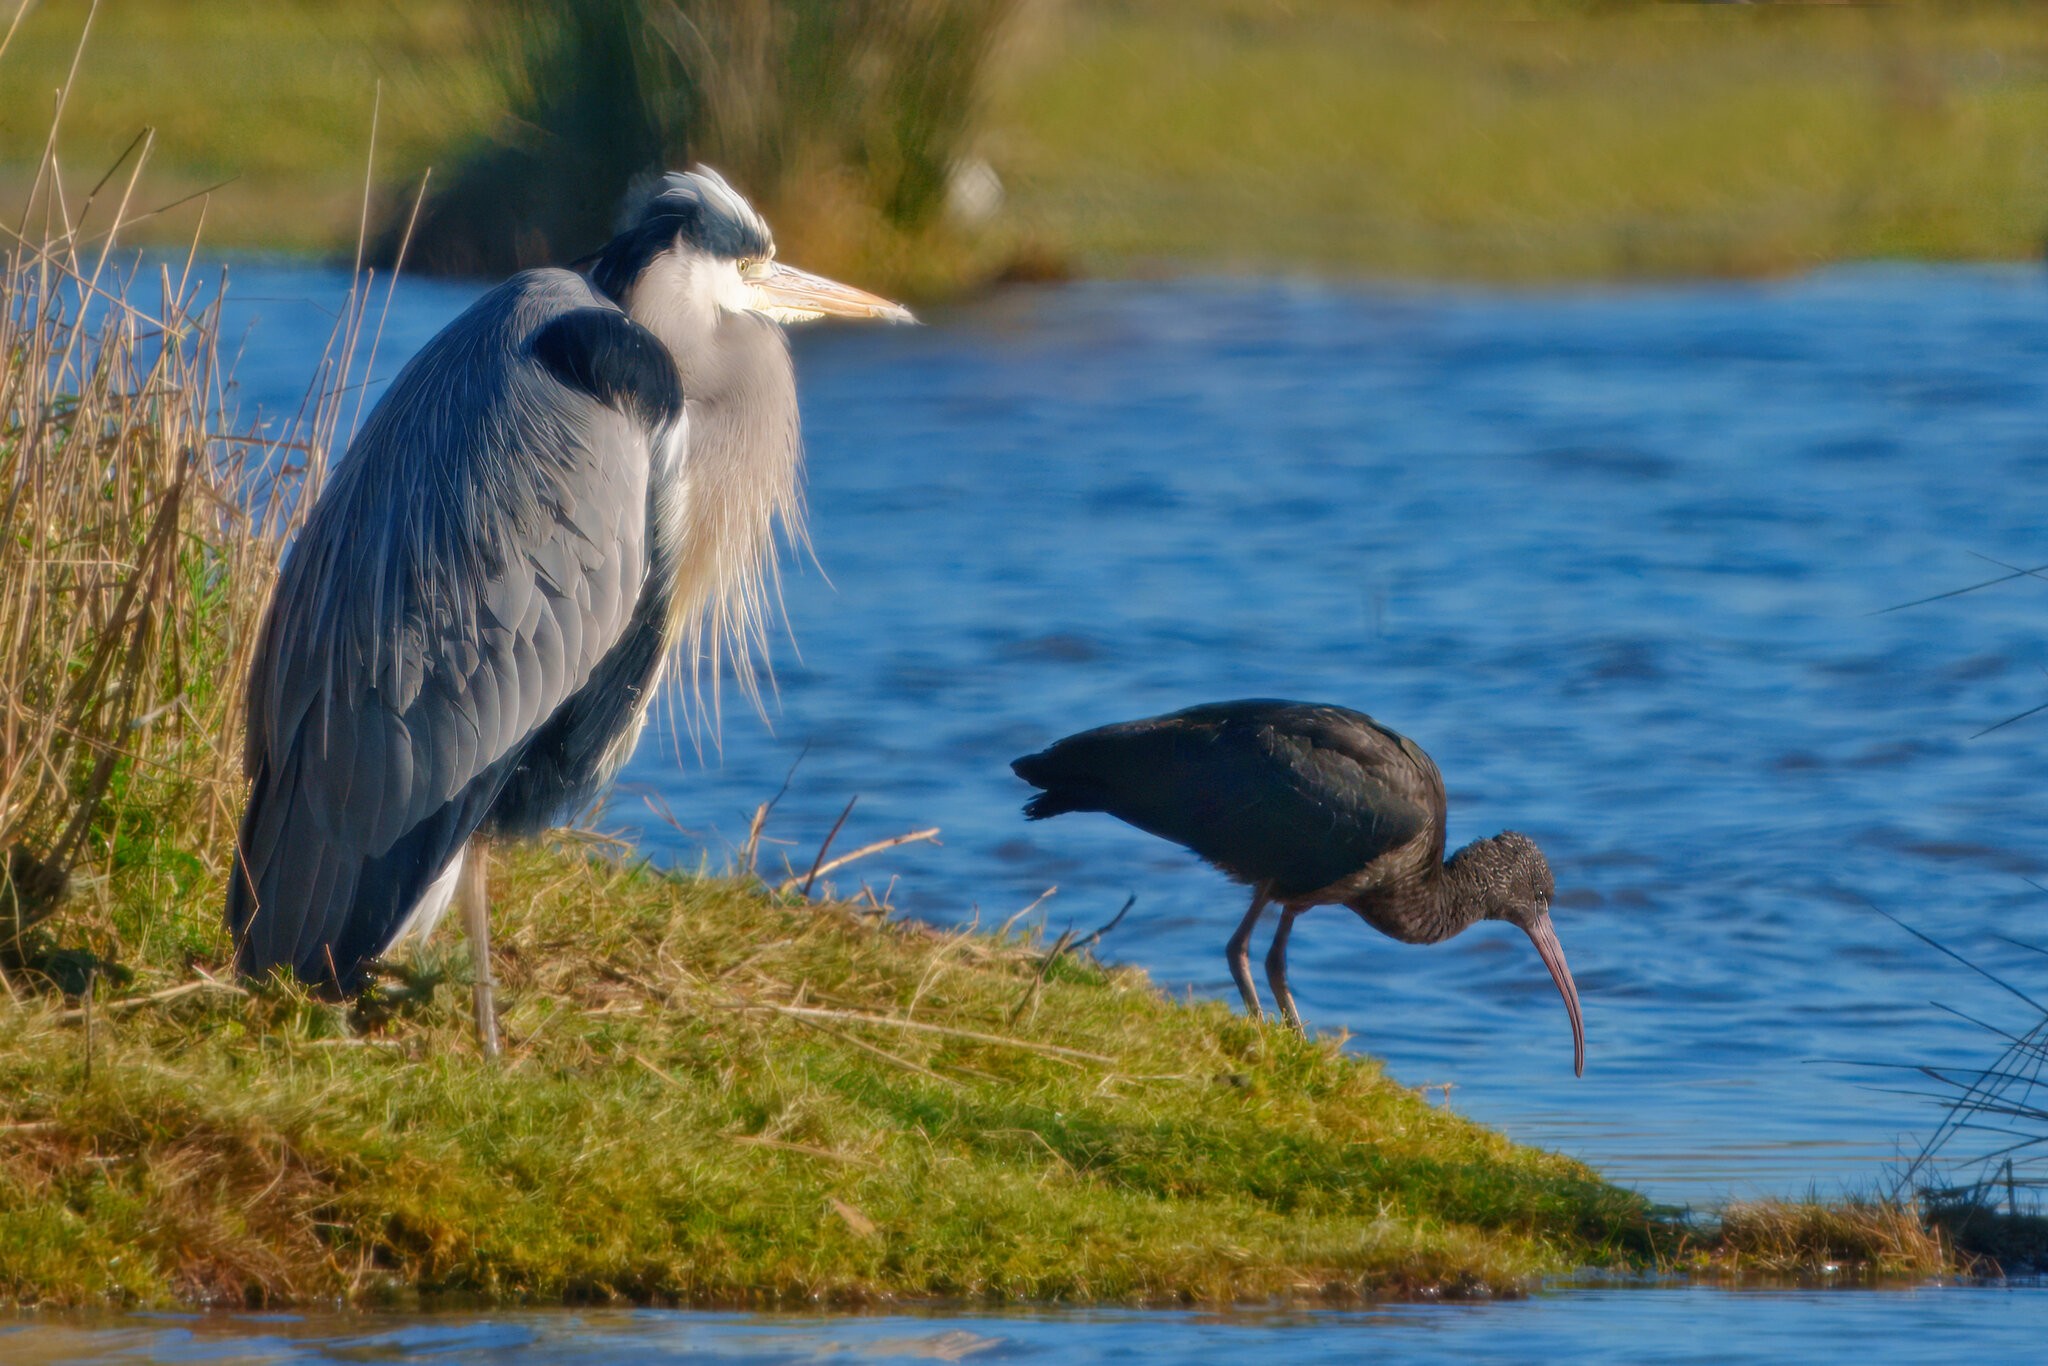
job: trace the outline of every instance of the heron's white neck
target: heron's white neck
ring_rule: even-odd
[[[743,309],[747,297],[736,264],[700,251],[677,248],[654,257],[635,280],[622,304],[630,316],[664,343],[683,371],[686,395],[691,392],[692,364],[703,357],[723,315]]]
[[[773,540],[777,520],[793,539],[801,540],[800,440],[793,370],[782,328],[760,314],[727,306],[742,285],[734,265],[697,252],[671,252],[649,264],[624,302],[629,315],[655,335],[674,357],[682,378],[688,422],[687,448],[683,459],[668,639],[683,646],[686,675],[700,703],[708,696],[715,717],[720,679],[729,664],[743,691],[759,705],[754,662],[766,658],[777,579]]]

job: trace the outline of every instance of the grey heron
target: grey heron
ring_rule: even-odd
[[[1360,712],[1329,705],[1255,699],[1193,707],[1176,713],[1083,731],[1013,763],[1014,772],[1040,790],[1024,809],[1033,821],[1073,811],[1100,811],[1188,848],[1252,890],[1250,906],[1226,947],[1230,970],[1251,1016],[1262,1013],[1248,963],[1249,936],[1267,903],[1282,909],[1266,962],[1270,988],[1286,1021],[1299,1031],[1302,1024],[1286,980],[1287,942],[1296,917],[1316,905],[1343,904],[1380,932],[1407,943],[1440,943],[1485,918],[1515,924],[1531,938],[1566,1005],[1574,1037],[1575,1075],[1584,1073],[1584,1033],[1577,991],[1549,915],[1554,876],[1534,840],[1512,831],[1470,843],[1446,860],[1446,796],[1440,771],[1419,745]]]
[[[769,226],[720,176],[704,168],[668,175],[639,195],[586,276],[562,268],[524,271],[489,291],[409,360],[365,421],[288,551],[249,675],[245,768],[251,783],[225,907],[239,971],[257,977],[282,968],[334,996],[358,992],[371,961],[426,933],[459,898],[476,966],[475,1004],[483,1049],[497,1051],[482,855],[472,840],[532,835],[592,802],[632,751],[671,653],[717,675],[722,651],[744,656],[763,638],[775,523],[798,518],[799,421],[792,365],[781,324],[827,316],[909,320],[898,304],[777,262]]]

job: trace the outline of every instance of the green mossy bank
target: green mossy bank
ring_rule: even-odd
[[[670,877],[557,848],[500,854],[496,894],[509,1055],[496,1067],[477,1056],[459,981],[362,1032],[340,1010],[283,992],[253,996],[165,966],[86,1012],[60,997],[24,997],[0,1014],[0,1296],[19,1304],[385,1302],[442,1296],[502,1303],[602,1299],[745,1303],[909,1297],[1089,1301],[1213,1301],[1508,1290],[1539,1274],[1651,1260],[1656,1229],[1643,1202],[1573,1161],[1515,1145],[1387,1079],[1378,1064],[1244,1020],[1216,1003],[1176,1004],[1134,970],[1106,968],[1023,939],[940,932],[847,904],[809,904],[744,881]]]

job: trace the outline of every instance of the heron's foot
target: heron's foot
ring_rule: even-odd
[[[487,976],[475,983],[473,990],[473,1005],[480,1048],[486,1059],[498,1059],[501,1054],[500,1040],[496,1019],[493,984]]]
[[[448,980],[447,965],[437,960],[398,962],[379,960],[370,966],[368,985],[350,1007],[350,1021],[361,1032],[373,1032],[395,1019],[416,1015],[431,1007],[438,988]]]
[[[472,959],[473,1007],[480,1050],[485,1058],[495,1060],[500,1056],[500,1043],[494,1001],[494,980],[491,960],[486,881],[488,850],[483,837],[477,837],[468,849],[457,890]]]

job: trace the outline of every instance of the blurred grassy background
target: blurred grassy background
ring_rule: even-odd
[[[2035,4],[1911,4],[1886,7],[1261,0],[1042,0],[1024,5],[994,63],[983,115],[965,144],[997,170],[1008,193],[987,235],[1013,253],[1062,256],[1092,271],[1289,268],[1508,279],[1776,272],[1847,257],[2010,259],[2038,255],[2048,228],[2048,22]],[[280,0],[105,0],[65,127],[69,179],[89,183],[146,122],[160,130],[151,187],[159,201],[229,176],[208,214],[211,244],[333,251],[354,240],[374,83],[384,83],[377,177],[389,202],[430,162],[440,178],[508,127],[508,101],[492,44],[517,7],[502,0],[332,3]],[[19,180],[35,159],[86,0],[44,0],[0,63],[0,176]],[[916,277],[916,252],[832,241],[831,225],[782,213],[789,256],[822,239],[832,268],[859,272],[866,254],[885,283]],[[1000,269],[996,255],[963,253],[961,271]]]
[[[1265,3],[1243,0],[1132,0],[1072,7],[1054,58],[1012,87],[991,130],[1017,205],[1092,261],[1151,257],[1261,264],[1287,260],[1379,270],[1506,278],[1774,271],[1847,256],[2016,257],[2038,252],[2048,217],[2048,18],[2038,6],[1761,7],[1668,5]]]
[[[146,198],[153,205],[228,179],[208,207],[206,237],[214,246],[333,251],[356,240],[373,107],[383,83],[377,146],[380,178],[395,184],[440,160],[453,142],[491,118],[496,92],[474,49],[479,12],[456,0],[401,5],[380,0],[105,0],[89,34],[76,88],[66,108],[59,151],[68,184],[86,190],[145,126],[158,131]],[[0,62],[0,203],[17,204],[44,146],[57,88],[63,84],[91,6],[88,0],[37,0]],[[197,214],[189,210],[155,230],[173,238],[190,233]],[[21,0],[0,0],[10,18]]]
[[[610,236],[618,202],[650,168],[710,164],[742,187],[808,265],[927,297],[996,272],[1013,245],[983,217],[970,223],[948,209],[959,168],[971,163],[993,73],[1006,54],[1025,0],[893,0],[872,5],[810,0],[497,0],[483,43],[506,108],[493,127],[460,150],[414,226],[404,210],[387,215],[376,255],[388,259],[410,231],[412,262],[436,272],[498,276],[518,268],[579,258]]]

